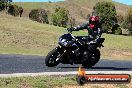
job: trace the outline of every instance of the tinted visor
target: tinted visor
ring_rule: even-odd
[[[91,21],[90,24],[95,25],[96,23],[96,21]]]

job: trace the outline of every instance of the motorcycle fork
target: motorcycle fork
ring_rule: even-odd
[[[64,50],[64,53],[59,57],[61,58],[66,52],[66,50]]]
[[[64,50],[64,51],[59,58],[61,58],[66,52],[66,50]],[[58,47],[61,48],[61,46]]]
[[[64,50],[63,54],[58,58],[60,58],[68,51],[64,49]],[[71,60],[71,63],[69,64],[73,64],[73,60],[69,59]],[[71,58],[69,56],[68,54],[68,58]],[[61,48],[61,46],[58,47]]]

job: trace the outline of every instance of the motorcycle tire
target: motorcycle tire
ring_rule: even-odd
[[[92,53],[92,57],[87,59],[87,61],[82,64],[82,66],[84,66],[85,68],[92,68],[99,60],[100,59],[100,51],[98,49],[94,50],[94,52]],[[93,58],[92,58],[93,57]]]
[[[48,54],[45,59],[45,62],[46,66],[50,67],[54,67],[58,65],[60,63],[59,59],[57,62],[56,59],[59,58],[60,54],[59,50],[56,48],[54,49],[48,53]]]

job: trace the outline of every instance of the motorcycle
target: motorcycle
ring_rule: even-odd
[[[90,68],[96,64],[99,60],[100,58],[100,54],[101,56],[99,49],[97,48],[105,47],[101,44],[104,42],[105,38],[101,38],[101,37],[96,40],[96,42],[94,39],[94,41],[90,38],[87,37],[89,36],[73,36],[72,32],[69,32],[65,34],[60,37],[58,43],[59,45],[51,51],[48,54],[45,59],[45,62],[46,66],[50,67],[54,67],[58,65],[59,63],[66,64],[72,64],[70,65],[77,64],[81,64],[86,68]]]

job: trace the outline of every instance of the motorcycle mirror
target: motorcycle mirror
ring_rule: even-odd
[[[68,33],[72,34],[72,31],[67,28],[68,29],[66,29]]]
[[[72,31],[68,31],[68,33],[72,34]]]

